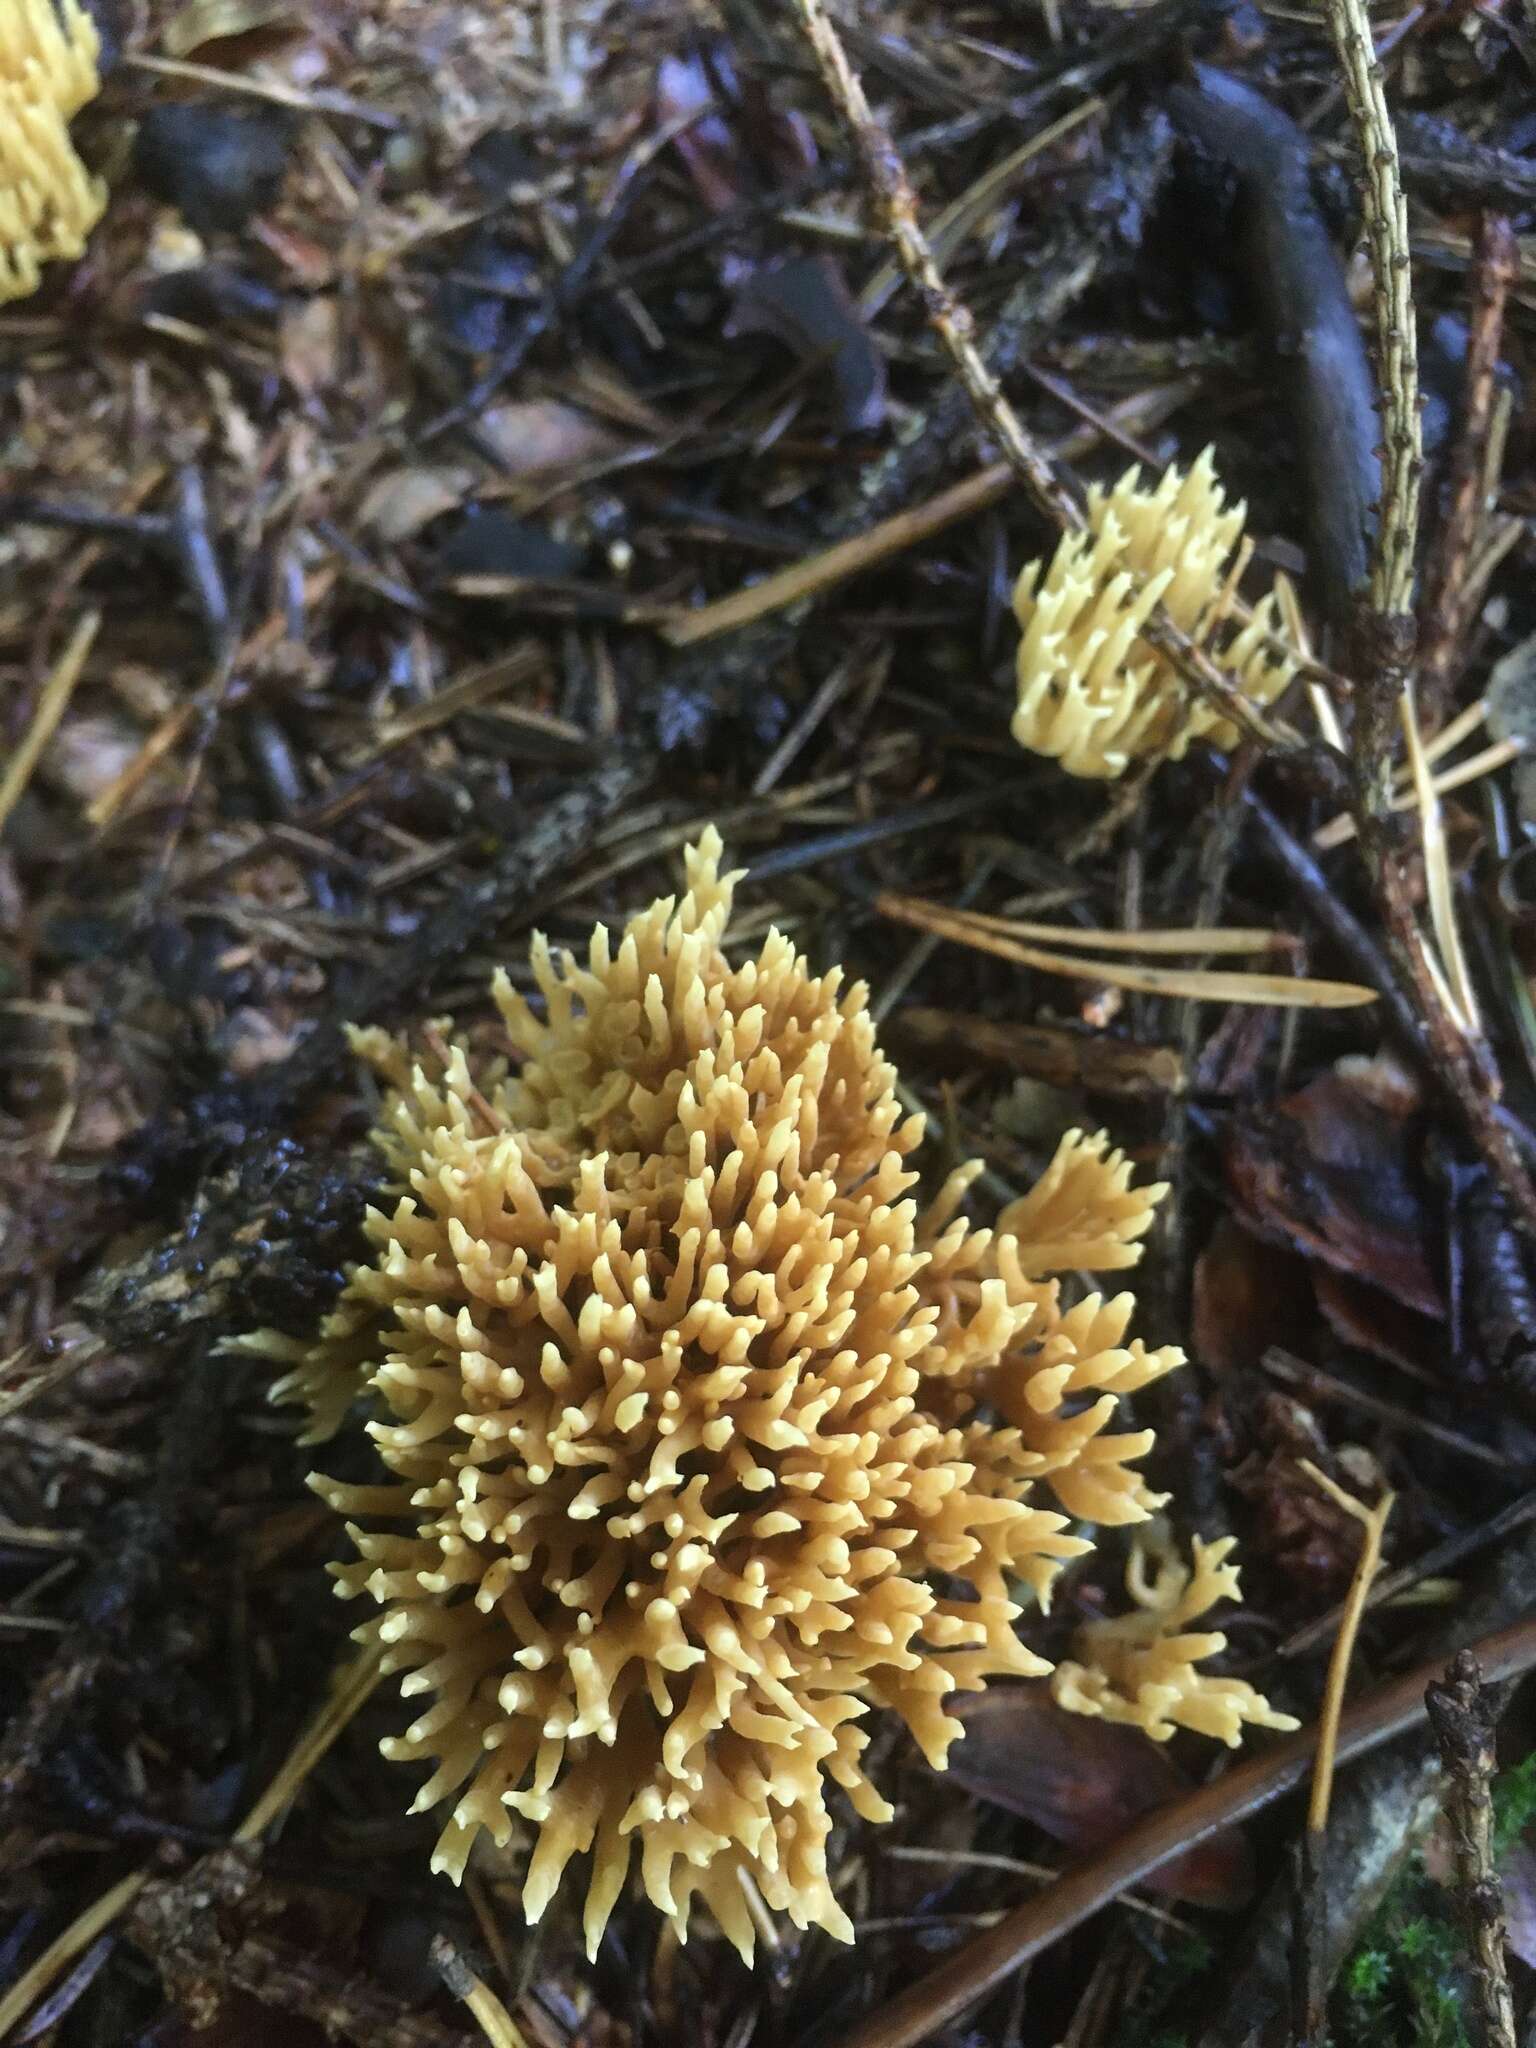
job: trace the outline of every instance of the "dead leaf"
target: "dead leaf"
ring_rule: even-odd
[[[1436,1227],[1420,1167],[1421,1146],[1414,1118],[1383,1108],[1380,1088],[1363,1088],[1345,1069],[1329,1070],[1264,1114],[1231,1122],[1223,1162],[1245,1225],[1264,1239],[1378,1288],[1422,1315],[1443,1318],[1446,1312],[1433,1251]]]
[[[253,30],[296,29],[300,24],[296,9],[286,0],[189,0],[165,24],[160,40],[165,54],[175,59],[186,58],[211,43],[248,34]]]
[[[884,360],[867,329],[838,263],[826,253],[791,258],[754,270],[738,291],[725,331],[729,335],[766,332],[782,342],[802,362],[824,365],[836,392],[835,422],[847,432],[873,432],[885,417],[886,373]]]
[[[1317,1264],[1311,1274],[1317,1304],[1334,1335],[1344,1343],[1382,1359],[1417,1378],[1438,1382],[1443,1373],[1445,1348],[1443,1328],[1439,1319],[1416,1311],[1383,1290]]]
[[[280,356],[284,372],[297,391],[306,397],[312,397],[333,386],[340,372],[340,321],[336,300],[321,295],[286,307],[280,323]]]
[[[1134,1729],[1063,1711],[1040,1685],[1009,1685],[948,1701],[948,1709],[965,1724],[966,1734],[951,1752],[948,1775],[978,1797],[1033,1822],[1075,1854],[1084,1855],[1123,1834],[1140,1816],[1185,1794],[1192,1784],[1165,1750]],[[1219,1910],[1236,1910],[1252,1896],[1255,1880],[1251,1851],[1240,1830],[1224,1829],[1167,1864],[1148,1884],[1180,1900]]]
[[[431,521],[461,505],[475,483],[475,473],[468,465],[411,466],[382,473],[369,488],[358,511],[359,522],[387,544],[395,544],[412,536]]]
[[[506,474],[514,478],[552,478],[615,458],[630,444],[620,435],[585,411],[552,399],[502,403],[485,411],[478,422],[482,433],[493,446]]]
[[[1290,1251],[1258,1239],[1231,1216],[1221,1218],[1195,1264],[1192,1304],[1193,1353],[1201,1364],[1220,1373],[1256,1369],[1268,1348],[1304,1349],[1308,1322],[1309,1291],[1307,1263]]]

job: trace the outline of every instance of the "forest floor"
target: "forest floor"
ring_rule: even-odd
[[[96,0],[104,83],[74,133],[111,195],[85,256],[0,312],[0,2005],[0,2038],[78,2048],[363,2044],[370,2048],[768,2048],[793,2043],[1337,2044],[1515,2042],[1536,1988],[1536,1724],[1513,1680],[1536,1658],[1536,910],[1526,738],[1535,723],[1536,18],[1519,1],[1390,0],[1370,21],[1401,158],[1409,255],[1378,292],[1356,110],[1331,18],[1308,0],[845,6],[835,16],[951,294],[913,291],[890,233],[880,165],[827,89],[799,0]],[[570,944],[676,888],[682,845],[713,821],[745,873],[731,943],[779,928],[865,983],[910,1106],[929,1112],[924,1175],[979,1157],[989,1203],[1028,1186],[1068,1127],[1103,1128],[1167,1194],[1135,1280],[1141,1336],[1191,1359],[1134,1403],[1175,1536],[1235,1534],[1244,1571],[1224,1661],[1302,1725],[1233,1759],[1062,1713],[1036,1686],[993,1688],[941,1778],[888,1729],[871,1752],[894,1822],[838,1821],[831,1861],[857,1946],[780,1926],[750,1972],[702,1918],[684,1946],[632,1885],[591,1964],[569,1899],[524,1927],[517,1847],[451,1886],[378,1743],[400,1725],[395,1688],[335,1699],[350,1623],[325,1578],[338,1538],[262,1362],[217,1347],[257,1325],[310,1330],[359,1250],[371,1098],[341,1028],[486,1018],[494,966],[526,985],[530,931]],[[1264,720],[1106,782],[1016,744],[1014,582],[1092,485],[1207,449],[1254,542],[1244,590],[1290,578],[1286,626],[1315,664]],[[1384,429],[1328,355],[1341,320],[1370,341],[1389,399],[1412,403],[1402,288],[1416,329],[1424,464],[1388,462],[1389,536],[1370,595],[1343,587],[1370,545],[1350,510]],[[1367,1511],[1392,1496],[1382,1563],[1351,1651],[1326,1850],[1304,1840],[1309,1767]],[[1126,1540],[1115,1531],[1037,1627],[1049,1652],[1122,1598]],[[1481,1660],[1438,1714],[1448,1779],[1423,1714],[1424,1686],[1468,1643]],[[968,320],[989,377],[961,374]]]

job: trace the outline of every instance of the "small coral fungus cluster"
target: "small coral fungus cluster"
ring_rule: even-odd
[[[897,1715],[936,1766],[960,1730],[945,1695],[1050,1667],[1015,1629],[1063,1560],[1089,1547],[1066,1518],[1109,1525],[1142,1521],[1153,1503],[1134,1467],[1150,1436],[1113,1427],[1119,1399],[1182,1362],[1127,1338],[1131,1296],[1063,1304],[1055,1271],[1129,1267],[1156,1202],[1100,1137],[1068,1136],[1041,1182],[982,1230],[959,1214],[971,1168],[922,1209],[911,1194],[922,1119],[903,1116],[860,987],[814,974],[778,932],[739,967],[721,952],[732,889],[712,830],[687,857],[687,893],[636,916],[616,945],[598,928],[584,964],[534,943],[542,1017],[498,977],[508,1057],[476,1065],[436,1029],[421,1056],[376,1033],[356,1037],[388,1087],[378,1136],[397,1200],[367,1220],[374,1259],[357,1269],[315,1346],[250,1339],[291,1366],[278,1393],[307,1402],[319,1437],[364,1394],[386,1484],[315,1484],[348,1517],[359,1560],[337,1568],[341,1590],[380,1604],[371,1629],[425,1710],[386,1753],[434,1767],[416,1806],[455,1800],[434,1862],[457,1876],[480,1829],[505,1843],[517,1814],[537,1833],[523,1904],[537,1919],[574,1853],[592,1850],[585,1927],[595,1945],[638,1848],[645,1891],[682,1929],[696,1893],[744,1953],[753,1942],[744,1880],[796,1922],[852,1934],[828,1883],[829,1785],[871,1820],[891,1812],[860,1766],[871,1708]],[[1187,1636],[1162,1649],[1150,1638],[1115,1648],[1145,1702],[1078,1668],[1070,1676],[1081,1707],[1226,1735],[1268,1711],[1247,1689],[1193,1674]]]
[[[1265,596],[1246,625],[1233,632],[1229,623],[1245,516],[1243,505],[1227,506],[1208,448],[1187,474],[1171,465],[1155,488],[1143,489],[1134,467],[1110,491],[1090,490],[1085,530],[1064,537],[1049,565],[1031,563],[1018,578],[1013,604],[1023,633],[1018,655],[1018,702],[1011,730],[1022,746],[1059,760],[1072,774],[1092,778],[1116,778],[1132,760],[1160,751],[1179,759],[1196,737],[1227,747],[1238,737],[1230,722],[1191,695],[1170,663],[1137,638],[1154,605],[1160,600],[1171,619],[1218,662],[1241,694],[1260,707],[1272,702],[1289,686],[1298,665],[1279,639],[1274,595]]]
[[[100,217],[106,202],[105,186],[88,175],[71,143],[67,122],[98,90],[99,37],[94,24],[78,0],[4,0],[0,7],[0,303],[24,297],[37,290],[42,263],[81,256],[87,234]]]

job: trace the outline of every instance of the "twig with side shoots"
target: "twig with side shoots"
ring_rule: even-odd
[[[996,439],[1005,461],[1042,513],[1064,534],[1082,530],[1086,519],[1077,495],[1026,430],[976,346],[973,316],[946,283],[918,219],[916,198],[894,141],[874,115],[823,0],[795,0],[795,7],[828,92],[853,136],[869,190],[906,276],[924,304],[930,322],[953,363],[981,426]],[[1172,664],[1184,680],[1249,737],[1272,751],[1294,752],[1301,743],[1264,716],[1202,647],[1198,647],[1158,603],[1142,625],[1141,638]]]
[[[1473,1654],[1464,1650],[1452,1660],[1444,1680],[1430,1684],[1425,1694],[1428,1716],[1448,1777],[1446,1804],[1463,1908],[1473,1951],[1474,1974],[1487,2048],[1516,2048],[1516,2024],[1506,1956],[1506,1932],[1494,1843],[1492,1789],[1497,1708]]]
[[[1361,601],[1356,634],[1358,674],[1352,740],[1356,814],[1361,846],[1372,876],[1396,975],[1411,994],[1439,1078],[1455,1099],[1478,1151],[1512,1204],[1526,1233],[1536,1240],[1536,1186],[1498,1117],[1496,1077],[1469,1006],[1470,982],[1459,954],[1443,835],[1435,830],[1437,799],[1422,771],[1418,774],[1426,866],[1442,870],[1431,879],[1431,908],[1448,973],[1431,958],[1418,922],[1409,878],[1392,833],[1393,764],[1398,723],[1417,725],[1413,694],[1415,627],[1412,609],[1421,456],[1410,247],[1396,142],[1375,60],[1366,0],[1327,0],[1328,19],[1336,44],[1365,173],[1362,197],[1375,281],[1374,308],[1383,419],[1382,493],[1368,591]]]

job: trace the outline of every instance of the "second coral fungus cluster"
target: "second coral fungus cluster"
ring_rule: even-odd
[[[36,291],[44,262],[77,258],[106,203],[105,185],[89,175],[71,143],[68,122],[98,92],[99,35],[79,0],[5,0],[0,10],[0,304]]]
[[[1059,759],[1071,773],[1090,778],[1115,778],[1135,759],[1159,751],[1177,760],[1196,737],[1230,746],[1237,731],[1218,711],[1192,698],[1171,664],[1138,637],[1155,604],[1161,602],[1172,621],[1218,661],[1239,693],[1257,706],[1270,704],[1290,685],[1298,665],[1280,639],[1274,595],[1264,597],[1248,623],[1233,631],[1229,619],[1245,507],[1226,503],[1208,448],[1187,473],[1171,465],[1153,489],[1144,488],[1134,467],[1110,490],[1090,490],[1086,528],[1063,538],[1049,564],[1031,563],[1019,577],[1013,603],[1022,630],[1013,736],[1030,750]]]
[[[430,1056],[376,1033],[356,1037],[388,1089],[378,1135],[395,1197],[366,1224],[372,1248],[314,1346],[253,1340],[290,1364],[280,1393],[307,1402],[320,1435],[362,1394],[387,1478],[378,1486],[315,1482],[352,1524],[357,1561],[337,1567],[342,1592],[370,1595],[383,1611],[369,1627],[423,1710],[386,1753],[432,1766],[416,1807],[454,1800],[434,1861],[457,1876],[480,1829],[503,1843],[520,1815],[537,1835],[523,1905],[537,1919],[574,1854],[592,1851],[585,1928],[595,1946],[637,1848],[645,1891],[681,1928],[696,1893],[744,1953],[754,1937],[744,1882],[797,1923],[852,1934],[828,1881],[829,1786],[871,1820],[891,1811],[862,1768],[871,1708],[897,1715],[936,1766],[960,1731],[945,1695],[1051,1668],[1015,1626],[1085,1540],[1067,1522],[1136,1523],[1156,1504],[1134,1467],[1150,1434],[1113,1427],[1120,1400],[1182,1361],[1127,1337],[1131,1295],[1063,1305],[1057,1271],[1131,1266],[1161,1190],[1139,1188],[1103,1138],[1069,1134],[1038,1186],[982,1229],[959,1213],[972,1168],[922,1208],[909,1164],[923,1121],[903,1114],[860,987],[816,974],[777,931],[739,967],[721,949],[733,891],[712,830],[687,857],[687,893],[635,916],[616,943],[599,927],[584,963],[534,944],[542,1017],[498,977],[507,1057],[480,1062],[429,1032]],[[1264,1702],[1229,1692],[1230,1724],[1265,1717]]]

